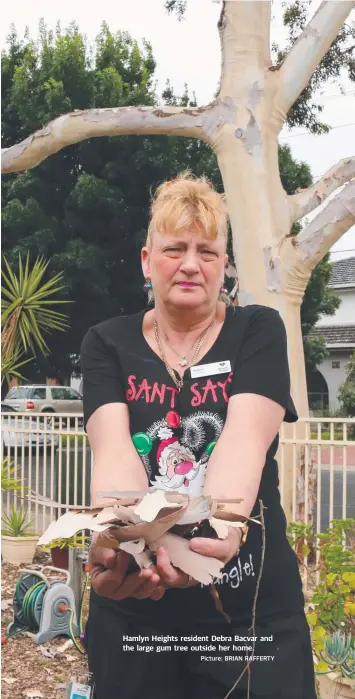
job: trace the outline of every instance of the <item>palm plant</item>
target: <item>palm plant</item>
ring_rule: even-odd
[[[31,270],[29,264],[29,255],[27,255],[25,266],[19,256],[18,276],[13,271],[5,257],[4,260],[6,269],[3,273],[3,278],[5,283],[2,287],[2,295],[3,299],[1,319],[2,335],[2,358],[3,362],[2,381],[6,378],[8,382],[11,376],[24,378],[18,370],[33,358],[22,358],[29,350],[33,352],[38,348],[45,357],[50,352],[43,333],[49,333],[53,330],[64,331],[68,326],[66,315],[48,307],[57,304],[69,303],[71,301],[47,299],[57,293],[65,287],[60,284],[64,274],[60,272],[43,284],[42,279],[50,263],[43,258],[37,258]]]
[[[14,465],[14,462],[9,459],[9,457],[5,457],[1,464],[1,491],[21,491],[21,479],[16,476],[17,469]]]
[[[33,532],[31,531],[32,523],[27,521],[28,511],[22,507],[18,510],[13,504],[9,515],[4,513],[2,520],[3,524],[2,531],[2,535],[16,537],[33,535]]]

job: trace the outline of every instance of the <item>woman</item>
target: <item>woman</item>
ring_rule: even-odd
[[[240,534],[230,527],[227,540],[196,537],[189,542],[192,550],[221,559],[225,565],[217,589],[224,611],[231,617],[230,625],[217,610],[208,585],[204,587],[171,565],[165,549],[158,549],[155,564],[140,573],[131,570],[129,555],[91,546],[92,593],[88,626],[88,653],[97,699],[183,699],[222,699],[246,666],[245,657],[252,656],[249,695],[247,671],[230,695],[235,699],[315,699],[312,653],[296,556],[287,542],[285,517],[280,503],[276,457],[280,422],[298,420],[291,398],[285,328],[277,311],[263,306],[233,307],[225,305],[224,272],[227,262],[227,218],[223,199],[205,179],[195,179],[187,173],[160,186],[153,202],[146,244],[142,251],[142,269],[154,307],[138,314],[110,319],[90,329],[82,344],[85,424],[95,459],[92,482],[92,503],[102,505],[98,492],[114,490],[146,490],[152,484],[166,491],[244,499],[228,508],[245,516],[260,516],[261,501],[265,524],[266,547],[253,628],[253,605],[262,558],[262,526],[252,523],[246,542],[240,549]],[[161,644],[172,652],[155,651]]]

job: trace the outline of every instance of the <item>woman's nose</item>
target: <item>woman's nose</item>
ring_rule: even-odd
[[[182,262],[180,267],[183,271],[191,273],[199,270],[199,258],[197,254],[193,252],[188,252],[190,253],[186,253],[183,257]]]

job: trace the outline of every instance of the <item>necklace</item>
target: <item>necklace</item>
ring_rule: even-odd
[[[177,378],[175,371],[169,366],[166,360],[165,353],[160,339],[159,332],[158,323],[155,315],[154,314],[153,326],[154,330],[155,338],[159,351],[161,357],[169,374],[173,380],[179,391],[183,388],[183,378]],[[195,363],[205,338],[214,321],[214,317],[211,322],[198,338],[193,356],[190,365],[191,366]],[[187,365],[188,363],[186,356],[181,359],[179,365],[183,367]]]
[[[182,368],[187,366],[188,364],[188,356],[190,353],[194,345],[193,345],[189,352],[187,354],[183,355],[179,354],[174,347],[170,346],[170,348],[179,359],[178,365],[182,367]],[[210,326],[208,326],[208,328],[203,332],[207,332]],[[192,364],[193,362],[195,360],[192,360]]]

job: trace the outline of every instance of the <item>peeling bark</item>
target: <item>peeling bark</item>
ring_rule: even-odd
[[[331,200],[328,204],[300,233],[296,239],[299,252],[300,251],[302,260],[313,269],[335,243],[351,226],[355,224],[355,178],[346,185],[338,195]]]
[[[194,109],[167,106],[157,107],[131,107],[79,110],[61,116],[51,122],[20,143],[2,151],[2,173],[21,171],[34,167],[48,157],[66,146],[94,137],[134,134],[170,134],[198,138],[208,143],[211,135],[228,123],[234,124],[236,120],[236,107],[229,98],[219,100],[208,106]]]
[[[342,160],[331,168],[328,171],[323,177],[312,186],[294,195],[289,196],[289,202],[291,213],[291,219],[292,223],[300,219],[315,209],[338,188],[350,180],[355,177],[355,157],[350,157]]]

